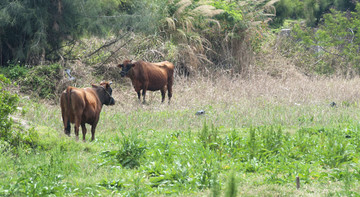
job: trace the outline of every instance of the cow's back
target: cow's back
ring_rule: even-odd
[[[60,99],[61,103],[62,114],[68,116],[70,122],[75,124],[75,119],[80,118],[81,122],[85,122],[91,124],[97,117],[101,110],[101,105],[99,105],[99,100],[96,95],[94,91],[90,88],[81,89],[73,87],[68,87],[62,94]]]
[[[168,85],[169,77],[172,76],[173,70],[173,66],[170,62],[164,61],[165,62],[150,63],[146,62],[142,62],[142,64],[141,64],[145,80],[146,82],[146,79],[149,83],[148,90],[154,91],[162,89],[163,87]]]

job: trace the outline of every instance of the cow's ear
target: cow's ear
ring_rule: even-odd
[[[121,68],[125,65],[122,64],[118,64],[117,67]]]
[[[131,64],[131,67],[134,67],[135,65],[136,64]]]
[[[98,86],[94,84],[91,84],[93,88],[97,88]]]

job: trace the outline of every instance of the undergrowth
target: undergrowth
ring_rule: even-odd
[[[20,151],[15,158],[10,152],[5,152],[0,159],[3,168],[11,169],[16,166],[16,174],[11,170],[4,170],[1,176],[2,183],[0,189],[1,195],[79,195],[113,193],[140,195],[175,194],[200,191],[210,189],[215,197],[222,193],[226,196],[236,196],[239,182],[235,175],[247,174],[265,177],[256,183],[260,185],[280,185],[293,184],[297,175],[303,184],[326,183],[330,181],[343,182],[346,187],[338,193],[359,195],[359,191],[353,189],[360,179],[357,175],[360,169],[358,164],[359,154],[357,135],[359,130],[351,127],[334,129],[313,129],[301,128],[292,135],[285,132],[278,126],[271,126],[231,130],[223,130],[222,134],[217,136],[217,146],[211,146],[212,142],[207,141],[205,147],[203,139],[210,139],[215,129],[205,132],[208,128],[205,123],[199,136],[182,133],[168,133],[148,140],[141,135],[124,136],[120,144],[115,146],[111,149],[104,148],[98,143],[93,143],[94,151],[85,147],[79,150],[61,148],[63,139],[45,152],[35,148],[28,153]],[[70,178],[84,170],[94,172],[96,185],[75,184]],[[85,170],[81,160],[73,161],[77,154],[86,155],[90,162]],[[111,169],[116,174],[102,176],[101,173]],[[124,176],[124,172],[132,174],[131,176]],[[66,147],[70,145],[77,142],[67,143]],[[351,138],[345,137],[350,134]]]
[[[19,104],[24,111],[14,113],[18,117],[31,122],[31,130],[19,130],[25,140],[19,140],[14,146],[2,139],[0,146],[0,196],[52,195],[69,195],[88,196],[93,195],[156,196],[160,195],[209,196],[299,195],[303,196],[324,195],[359,195],[359,159],[360,145],[358,140],[360,127],[357,117],[358,105],[352,96],[356,95],[350,90],[341,88],[342,91],[351,91],[346,97],[331,97],[331,93],[320,95],[321,91],[313,91],[311,99],[300,95],[307,95],[286,82],[281,83],[281,87],[287,86],[292,91],[284,90],[289,93],[273,92],[274,82],[267,86],[256,80],[257,92],[253,91],[245,81],[240,85],[234,83],[226,87],[234,88],[244,96],[239,100],[230,100],[229,94],[236,96],[236,91],[218,93],[217,85],[224,87],[225,82],[220,77],[214,87],[203,88],[200,81],[193,81],[191,85],[178,81],[175,87],[180,87],[171,105],[161,105],[157,94],[149,94],[149,105],[138,104],[136,96],[132,91],[116,93],[114,88],[114,98],[120,101],[112,108],[104,106],[96,132],[97,138],[94,142],[77,142],[63,134],[59,105],[52,105],[21,99]],[[325,98],[338,98],[337,106],[330,106]],[[301,188],[296,191],[295,178],[300,177]],[[198,109],[204,109],[205,113],[201,115],[195,115]],[[287,101],[295,98],[304,101],[292,100],[300,105]],[[27,139],[33,139],[34,145],[29,145]],[[198,92],[197,96],[189,96],[191,92]],[[334,87],[344,87],[342,82]],[[187,99],[185,104],[180,101]],[[202,98],[209,98],[206,102]]]

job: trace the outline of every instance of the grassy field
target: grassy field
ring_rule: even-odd
[[[245,79],[216,74],[206,77],[193,77],[187,80],[176,76],[172,104],[160,104],[160,93],[156,92],[147,94],[148,104],[139,104],[136,94],[129,84],[113,84],[113,92],[116,102],[115,106],[104,106],[93,142],[89,142],[91,134],[87,134],[88,142],[76,141],[74,135],[69,138],[63,134],[62,122],[59,105],[22,99],[20,106],[24,109],[16,114],[34,134],[37,142],[36,149],[24,146],[12,151],[4,151],[10,146],[6,143],[0,144],[0,195],[5,196],[93,196],[236,196],[360,196],[360,149],[359,96],[360,78],[350,80],[322,78],[310,79],[298,74],[280,78],[275,78],[264,75]],[[295,178],[300,177],[300,189],[296,189]],[[206,113],[200,116],[194,114],[201,109]],[[330,106],[333,101],[337,106]]]

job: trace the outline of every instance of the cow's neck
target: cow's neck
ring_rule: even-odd
[[[133,68],[132,70],[131,68],[128,72],[127,76],[131,79],[133,79],[135,75],[134,72]]]
[[[102,89],[100,88],[93,88],[97,95],[101,103],[101,106],[104,105],[105,101],[104,95],[102,93]]]

